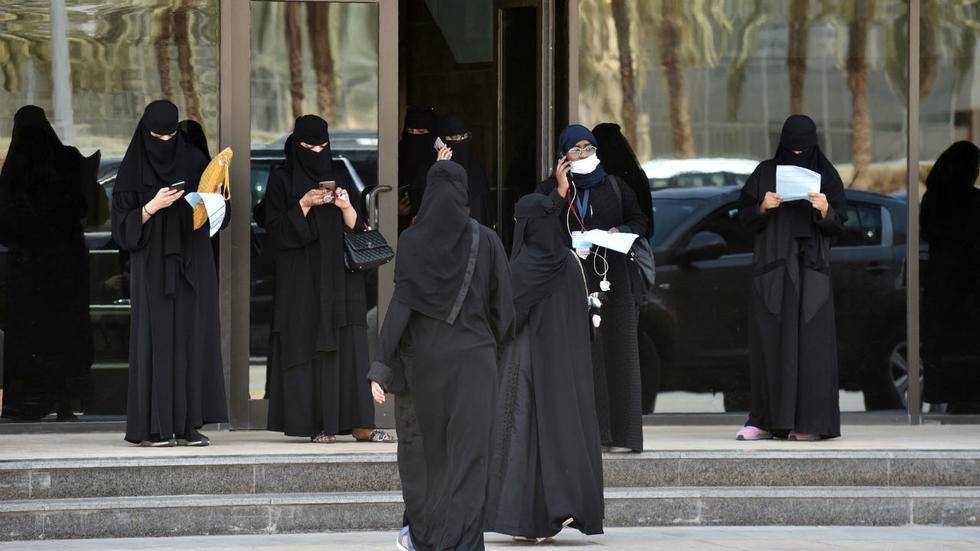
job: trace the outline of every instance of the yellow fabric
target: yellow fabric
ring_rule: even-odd
[[[204,171],[199,181],[198,193],[217,193],[219,185],[223,184],[222,191],[226,200],[231,200],[230,185],[230,166],[233,155],[231,148],[225,148],[212,159]],[[193,226],[195,230],[201,228],[208,220],[208,215],[202,202],[195,205],[193,216]]]

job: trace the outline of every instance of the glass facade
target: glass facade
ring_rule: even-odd
[[[125,413],[129,328],[128,259],[111,239],[107,214],[115,172],[129,143],[143,107],[153,99],[168,98],[180,108],[181,117],[200,121],[212,146],[217,145],[219,98],[218,0],[128,0],[108,3],[77,0],[27,0],[5,3],[0,10],[0,155],[6,156],[10,145],[14,112],[26,104],[42,107],[63,144],[76,146],[84,156],[101,151],[98,173],[99,192],[85,196],[88,204],[72,205],[88,211],[81,225],[63,224],[43,214],[29,237],[6,232],[0,245],[0,326],[4,333],[4,417],[34,421],[59,411],[61,418],[94,418]],[[16,193],[4,188],[3,206],[48,213],[43,190],[33,189],[25,182]],[[61,324],[70,304],[85,303],[72,324]],[[65,260],[77,252],[86,258],[76,263]]]
[[[656,227],[652,242],[658,258],[659,282],[641,315],[640,334],[645,394],[657,412],[744,411],[748,406],[747,324],[751,243],[737,222],[737,190],[759,161],[773,156],[783,120],[791,113],[807,113],[817,122],[822,150],[842,175],[849,204],[845,233],[832,248],[842,411],[872,411],[904,408],[908,385],[906,293],[907,221],[908,2],[877,0],[831,3],[806,0],[689,2],[672,0],[580,1],[579,84],[579,119],[589,127],[602,122],[620,123],[649,179]],[[956,139],[976,140],[975,120],[980,92],[975,60],[978,33],[976,5],[923,1],[920,23],[921,185],[940,152]],[[980,279],[975,272],[963,279],[959,296],[975,301],[955,314],[946,306],[922,307],[938,318],[957,315],[959,337],[937,340],[922,318],[923,350],[958,367],[938,370],[972,389],[961,397],[965,412],[978,397],[978,356],[964,335],[980,331],[975,300]],[[679,254],[699,231],[721,235],[727,247],[711,258],[689,261]],[[978,205],[957,236],[976,271]]]
[[[783,120],[789,113],[806,112],[818,123],[822,149],[844,178],[849,204],[846,232],[833,247],[832,264],[838,334],[842,409],[849,412],[902,411],[909,397],[909,312],[921,344],[923,412],[941,414],[980,413],[980,202],[968,147],[954,142],[977,142],[980,116],[980,4],[922,0],[918,34],[919,108],[914,129],[919,146],[918,191],[912,198],[923,217],[909,224],[908,0],[726,0],[591,0],[512,3],[468,39],[457,22],[483,21],[493,2],[474,2],[475,19],[444,2],[403,0],[392,17],[399,42],[383,56],[385,2],[249,1],[249,29],[222,27],[221,0],[24,0],[0,6],[0,160],[6,164],[15,111],[27,104],[43,108],[61,140],[88,156],[99,150],[98,195],[89,195],[82,224],[47,240],[24,241],[0,231],[0,328],[3,332],[3,415],[24,420],[62,416],[100,419],[125,413],[129,319],[127,259],[111,240],[107,216],[114,176],[144,105],[165,97],[202,125],[214,154],[231,95],[221,96],[221,85],[232,68],[220,39],[240,32],[249,38],[250,114],[248,137],[250,172],[250,205],[261,201],[270,168],[283,159],[283,141],[300,113],[320,113],[330,124],[334,160],[358,181],[361,206],[367,209],[367,192],[384,182],[379,135],[396,142],[405,105],[436,105],[441,113],[459,112],[468,118],[497,199],[497,229],[508,242],[513,200],[535,186],[540,158],[550,158],[550,144],[535,151],[521,144],[549,140],[549,132],[568,121],[620,123],[648,177],[657,229],[651,240],[657,254],[659,280],[640,316],[640,346],[646,398],[656,413],[738,412],[748,407],[747,324],[750,242],[738,226],[734,204],[738,189],[759,161],[772,156]],[[251,246],[230,246],[222,265],[248,272],[249,325],[229,345],[248,352],[247,380],[250,399],[263,398],[272,283],[262,230],[244,216],[231,223],[250,226]],[[84,339],[68,339],[52,325],[63,301],[85,301]],[[702,231],[722,237],[725,247],[717,256],[684,262],[675,254]],[[568,35],[579,50],[549,69],[542,54]],[[920,289],[914,309],[907,304],[908,257],[918,258]],[[84,247],[85,260],[72,269],[63,256]],[[369,300],[384,309],[374,276],[369,279]],[[540,31],[548,13],[555,13],[555,29]],[[909,238],[921,243],[910,255]],[[376,330],[377,308],[368,322]]]

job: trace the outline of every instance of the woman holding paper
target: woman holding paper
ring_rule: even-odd
[[[286,143],[286,162],[270,171],[266,199],[265,225],[275,263],[275,284],[268,373],[269,412],[267,429],[309,438],[314,443],[333,444],[338,434],[353,434],[358,441],[393,442],[391,435],[374,429],[374,409],[367,373],[369,368],[364,273],[346,271],[344,257],[344,234],[366,228],[349,197],[345,173],[334,170],[327,123],[317,115],[305,115],[296,119],[293,133]]]
[[[596,407],[602,444],[615,451],[642,451],[641,383],[637,336],[638,306],[641,296],[640,276],[625,254],[603,248],[579,247],[579,255],[590,293],[602,296],[601,323],[597,328],[591,352],[595,387]],[[558,138],[559,155],[554,174],[538,186],[537,192],[551,196],[559,210],[559,216],[567,231],[562,235],[566,247],[573,246],[570,233],[597,229],[611,233],[624,232],[645,236],[649,222],[639,208],[634,191],[616,176],[607,174],[596,154],[596,139],[586,127],[577,124],[566,127]]]
[[[207,423],[227,422],[223,370],[220,349],[216,269],[207,226],[193,230],[193,209],[183,198],[184,193],[194,191],[209,160],[200,149],[186,142],[178,127],[178,110],[170,101],[160,100],[147,105],[120,166],[114,186],[111,217],[113,239],[130,254],[131,324],[126,440],[143,446],[206,446],[210,441],[196,429]]]
[[[738,440],[754,440],[778,437],[793,440],[815,440],[840,436],[836,332],[830,266],[830,240],[842,232],[847,207],[842,183],[837,171],[818,148],[815,123],[806,115],[794,115],[785,120],[775,158],[761,162],[742,188],[740,200],[740,219],[755,235],[751,299],[752,309],[749,337],[751,372],[752,408],[747,422],[737,435]],[[777,191],[787,194],[804,190],[799,199],[789,200]]]

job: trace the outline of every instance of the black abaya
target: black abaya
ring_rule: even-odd
[[[329,146],[318,153],[303,147],[301,143],[320,145],[328,140],[327,125],[321,118],[307,115],[297,120],[286,163],[270,172],[266,198],[265,225],[275,260],[275,285],[268,371],[269,412],[267,429],[293,436],[307,436],[349,434],[355,429],[374,427],[374,412],[367,375],[368,367],[365,281],[363,272],[345,271],[343,240],[346,232],[362,230],[363,224],[359,217],[353,229],[346,227],[340,208],[329,204],[313,206],[305,217],[299,202],[304,194],[317,187],[319,181],[335,180],[338,188],[350,190],[343,174],[333,172]]]
[[[521,199],[516,206],[517,225],[511,265],[517,317],[515,338],[504,353],[489,483],[487,526],[490,531],[525,537],[550,537],[560,532],[566,519],[574,519],[570,526],[588,534],[602,534],[603,504],[603,473],[593,390],[587,289],[576,255],[563,244],[556,206],[550,197],[533,193]]]
[[[601,442],[605,445],[640,451],[643,447],[642,426],[640,365],[637,339],[638,305],[642,293],[638,273],[625,254],[612,251],[603,251],[608,264],[608,276],[611,286],[601,311],[602,322],[592,346],[592,357],[597,410]],[[601,184],[590,189],[588,204],[583,222],[585,229],[608,229],[616,227],[623,231],[645,236],[647,222],[639,208],[632,190],[612,175],[606,175]],[[569,211],[572,191],[567,199],[558,195],[556,180],[552,177],[538,185],[537,192],[551,195],[560,209],[560,220],[569,220],[572,230],[582,229],[578,219]],[[596,273],[595,266],[595,252],[581,262],[590,293],[598,292],[601,279]],[[571,239],[566,232],[563,237],[566,247],[571,247]]]
[[[790,431],[829,438],[840,435],[836,332],[830,270],[830,239],[841,233],[846,216],[846,202],[839,174],[816,146],[816,126],[806,117],[795,115],[787,120],[776,158],[761,162],[742,188],[740,200],[740,219],[755,235],[749,332],[752,399],[752,407],[747,424],[782,436]],[[776,166],[780,164],[795,164],[821,174],[821,192],[827,196],[829,207],[825,218],[806,200],[786,203],[760,214],[760,205],[768,191],[776,191]],[[791,149],[801,150],[800,155],[793,154]]]
[[[220,349],[216,269],[207,225],[195,231],[192,224],[192,207],[181,197],[169,207],[161,209],[143,223],[143,208],[156,194],[160,188],[182,180],[188,193],[195,190],[208,159],[199,149],[186,143],[179,132],[166,143],[149,135],[150,131],[162,134],[176,131],[178,110],[169,102],[157,101],[148,106],[119,169],[112,201],[112,234],[121,248],[130,252],[131,324],[126,440],[135,443],[148,440],[166,440],[175,435],[184,435],[205,424],[227,421],[223,371]]]
[[[368,377],[396,396],[396,421],[400,439],[399,467],[408,522],[414,547],[420,550],[483,549],[484,511],[497,373],[498,346],[509,332],[513,316],[513,304],[506,256],[496,233],[469,219],[466,205],[465,170],[452,161],[441,161],[430,169],[426,193],[416,224],[404,232],[396,260],[396,289],[379,338],[378,357]],[[446,247],[458,242],[459,248]]]
[[[62,145],[42,110],[34,106],[24,106],[15,115],[11,142],[0,178],[0,241],[10,250],[7,286],[8,321],[5,327],[3,385],[4,390],[3,417],[24,420],[40,419],[56,409],[61,419],[72,418],[71,402],[85,387],[94,356],[89,313],[89,285],[88,252],[84,242],[81,219],[97,207],[96,197],[87,198],[85,192],[95,185],[96,166],[83,158],[76,148]]]

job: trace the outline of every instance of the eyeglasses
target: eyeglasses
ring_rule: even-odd
[[[583,148],[575,147],[569,149],[566,153],[567,157],[572,160],[577,160],[583,158],[588,157],[596,153],[597,149],[595,146],[590,145]]]

